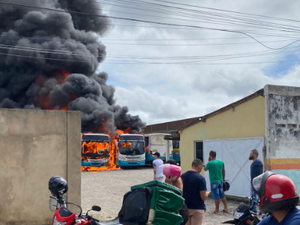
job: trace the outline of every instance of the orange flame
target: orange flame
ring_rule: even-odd
[[[67,111],[68,109],[67,105],[60,108],[56,109],[50,106],[49,98],[49,94],[45,96],[36,95],[36,101],[38,105],[39,106],[44,110],[58,110]],[[61,71],[55,76],[57,83],[57,85],[62,85],[64,84],[66,79],[70,73],[68,71],[64,70],[62,71]],[[41,75],[37,78],[36,83],[37,85],[42,88],[44,87],[44,83],[47,81],[47,77],[43,75]],[[70,96],[70,101],[75,99],[77,97],[73,95]]]
[[[93,172],[98,171],[115,170],[119,170],[120,169],[116,164],[116,157],[118,153],[118,148],[117,143],[118,135],[114,136],[109,136],[110,138],[110,142],[108,143],[106,143],[90,142],[88,146],[85,142],[83,142],[82,147],[84,147],[88,151],[93,152],[98,151],[102,149],[109,149],[109,155],[108,162],[105,166],[93,167],[89,167],[83,166],[81,167],[81,171],[89,171]],[[83,157],[82,160],[84,160]]]

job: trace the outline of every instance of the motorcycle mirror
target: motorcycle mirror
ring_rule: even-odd
[[[101,211],[101,207],[99,206],[95,206],[97,205],[93,206],[92,207],[93,212],[94,211],[99,211],[97,212]]]
[[[55,197],[51,196],[50,195],[49,203],[49,207],[51,211],[56,211],[58,208],[58,201]]]

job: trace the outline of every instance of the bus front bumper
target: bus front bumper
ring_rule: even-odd
[[[109,164],[109,162],[88,162],[82,161],[81,164],[81,166],[86,167],[95,167],[108,166]]]
[[[129,166],[127,167],[132,166],[145,166],[145,160],[141,161],[131,162],[133,161],[122,161],[120,159],[118,163],[120,167],[124,167]]]

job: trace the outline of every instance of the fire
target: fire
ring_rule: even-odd
[[[91,142],[87,143],[83,142],[82,147],[87,155],[90,151],[90,153],[95,154],[95,152],[102,152],[102,154],[100,153],[98,157],[94,158],[95,159],[101,159],[103,163],[103,166],[91,167],[83,166],[81,167],[81,171],[97,171],[112,170],[116,170],[120,168],[116,165],[116,156],[117,150],[116,152],[117,147],[112,140],[110,143],[105,143]],[[82,155],[82,160],[86,160],[87,159],[83,156]]]
[[[105,149],[109,149],[109,158],[107,158],[107,162],[104,166],[90,167],[83,166],[81,167],[81,171],[100,171],[113,170],[117,170],[121,169],[116,165],[116,157],[118,153],[118,143],[119,135],[124,133],[128,133],[129,129],[124,130],[126,131],[118,130],[116,135],[107,135],[111,138],[109,143],[89,142],[90,143],[83,142],[82,144],[82,148],[84,152],[89,153],[94,153],[105,150]],[[82,156],[82,160],[88,160],[83,157]],[[109,129],[105,129],[106,131]],[[130,144],[129,142],[128,145]]]
[[[108,123],[106,118],[102,118],[102,126],[98,128],[101,133],[109,135],[110,141],[108,142],[99,142],[93,141],[87,142],[83,141],[81,147],[82,154],[81,159],[83,162],[98,163],[103,165],[101,166],[92,166],[94,167],[86,166],[82,166],[80,171],[97,171],[112,170],[116,170],[120,169],[116,164],[116,157],[118,153],[118,140],[120,134],[129,133],[130,127],[123,131],[118,129],[115,135],[111,135],[108,127]],[[49,94],[45,96],[36,96],[36,101],[41,108],[45,110],[58,110],[67,111],[69,106],[61,106],[61,108],[54,108],[50,106]],[[63,70],[58,73],[55,76],[58,85],[63,85],[65,82],[70,72]],[[44,84],[47,80],[46,76],[40,75],[36,81],[39,87],[43,88]],[[77,97],[75,94],[71,95],[69,100],[71,101]],[[131,143],[121,143],[126,145],[127,148],[130,148]]]
[[[68,107],[66,106],[62,106],[62,107],[58,109],[54,109],[54,108],[50,106],[49,97],[50,92],[45,96],[36,95],[36,101],[39,106],[44,110],[58,110],[67,111],[68,109]],[[61,71],[55,76],[54,76],[57,82],[57,85],[62,85],[64,84],[66,79],[70,73],[68,71],[64,70],[62,71]],[[45,83],[47,80],[46,76],[42,75],[41,75],[37,78],[36,82],[40,88],[43,88]],[[74,95],[72,95],[70,99],[71,102],[73,100],[77,97]]]
[[[131,148],[132,144],[133,143],[128,142],[124,142],[120,144],[123,146],[121,147],[126,147],[127,149]]]

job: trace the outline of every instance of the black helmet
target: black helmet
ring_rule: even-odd
[[[68,187],[67,182],[64,178],[58,176],[54,176],[50,178],[49,183],[49,189],[52,195],[56,197],[59,197],[66,193],[68,191]]]

